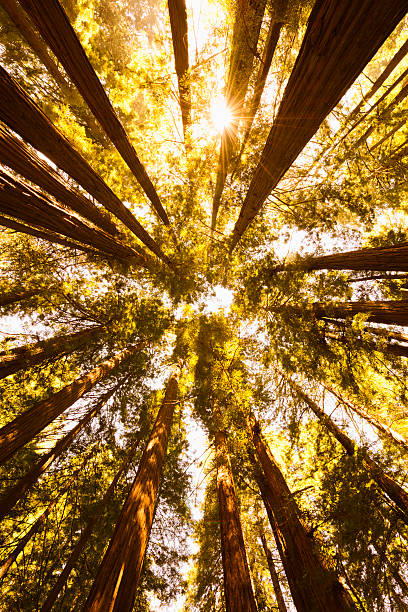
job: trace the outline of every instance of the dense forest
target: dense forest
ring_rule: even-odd
[[[99,611],[296,612],[404,612],[408,605],[408,2],[399,0],[0,0],[0,612]]]

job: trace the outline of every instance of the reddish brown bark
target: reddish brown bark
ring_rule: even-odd
[[[395,343],[379,344],[371,340],[356,338],[353,341],[353,346],[364,348],[373,351],[380,351],[402,357],[408,357],[408,346]],[[349,344],[349,339],[343,335],[331,332],[326,332],[325,337],[336,341],[343,344]]]
[[[159,485],[175,408],[177,400],[178,386],[176,377],[172,375],[168,382],[164,399],[139,465],[139,469],[123,508],[107,551],[101,563],[89,596],[84,607],[84,612],[132,612],[133,606],[153,519]]]
[[[42,36],[57,57],[76,86],[92,112],[111,140],[148,197],[157,213],[165,224],[169,226],[169,220],[152,183],[111,103],[82,46],[74,31],[62,6],[57,0],[42,0],[40,3],[34,0],[21,0],[19,1],[39,30]]]
[[[186,134],[186,131],[191,121],[191,99],[188,70],[189,70],[188,41],[187,13],[185,0],[168,0],[168,5],[175,61],[175,65],[178,81],[180,103],[184,134]]]
[[[90,372],[78,378],[73,382],[48,398],[37,403],[31,408],[0,429],[0,466],[4,463],[29,441],[87,392],[97,383],[103,379],[122,363],[128,359],[146,344],[142,342],[135,346],[125,349],[113,357],[102,362]]]
[[[124,223],[127,227],[159,257],[169,265],[170,261],[164,254],[157,252],[157,246],[150,236],[133,215],[80,154],[76,151],[65,137],[54,126],[40,109],[10,75],[0,65],[0,119],[7,125],[35,148],[40,151],[71,177],[108,210]]]
[[[279,612],[287,612],[287,608],[285,603],[280,585],[278,574],[276,570],[271,551],[268,546],[266,540],[264,533],[261,533],[261,540],[264,551],[266,557],[271,578],[278,607]]]
[[[217,489],[219,508],[222,556],[224,576],[224,593],[227,612],[234,612],[239,610],[243,612],[253,612],[257,610],[250,576],[235,490],[226,440],[225,432],[217,431],[215,435],[215,443],[217,474]]]
[[[0,306],[4,306],[16,303],[40,294],[45,291],[41,289],[28,289],[26,290],[22,290],[20,291],[16,290],[7,292],[0,295]]]
[[[258,463],[262,471],[256,475],[266,507],[272,528],[288,581],[294,603],[298,612],[308,612],[312,610],[324,612],[331,611],[347,611],[356,610],[352,601],[328,563],[319,553],[317,544],[309,534],[300,519],[300,513],[296,503],[276,462],[269,448],[261,438],[259,425],[252,415],[249,425]]]
[[[372,0],[344,0],[340,3],[335,0],[317,0],[312,10],[303,42],[283,96],[282,101],[257,168],[255,172],[231,238],[231,250],[235,247],[240,238],[257,213],[268,196],[312,137],[324,119],[339,101],[362,70],[405,14],[407,10],[406,0],[387,0],[373,4]]]

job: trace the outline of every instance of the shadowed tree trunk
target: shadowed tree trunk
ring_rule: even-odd
[[[188,71],[189,69],[188,44],[187,12],[185,0],[168,0],[168,5],[170,20],[176,72],[177,74],[180,104],[183,124],[184,136],[191,121],[191,97]]]
[[[124,223],[143,243],[149,242],[149,248],[166,263],[170,265],[170,261],[166,256],[155,251],[155,243],[134,216],[81,155],[76,151],[65,137],[58,131],[41,110],[11,76],[0,65],[0,119],[35,148],[45,155],[62,170],[71,177],[108,210]]]
[[[156,212],[165,224],[169,226],[169,220],[152,183],[111,103],[82,46],[74,31],[62,6],[57,0],[43,0],[39,3],[35,0],[19,0],[21,4],[36,25],[44,39],[64,67],[67,73],[76,86],[95,117],[103,128],[150,200]]]
[[[280,585],[278,574],[276,570],[271,551],[268,546],[266,540],[264,533],[261,533],[260,537],[265,555],[267,560],[269,570],[278,607],[279,612],[287,612],[287,608],[285,603]]]
[[[139,465],[139,469],[123,508],[107,551],[103,558],[90,593],[84,608],[84,612],[132,612],[152,523],[162,469],[166,454],[168,438],[170,433],[175,406],[177,401],[178,385],[176,377],[172,375],[169,380],[161,407]]]
[[[0,429],[0,465],[3,464],[28,442],[32,439],[70,406],[91,389],[94,385],[102,380],[122,363],[127,360],[144,346],[146,342],[141,342],[135,346],[126,348],[115,356],[102,362],[90,372],[78,378],[73,382],[48,398],[37,403],[31,408]]]
[[[395,355],[401,357],[408,357],[408,346],[395,343],[379,344],[371,340],[359,338],[352,339],[352,346],[354,347],[366,349],[373,351],[378,351]],[[350,342],[348,338],[338,333],[329,332],[325,332],[325,337],[336,341],[347,346],[350,346]]]
[[[227,612],[234,612],[238,610],[244,612],[253,612],[257,609],[253,592],[242,531],[230,462],[226,440],[226,434],[219,430],[215,435],[215,445],[217,472],[217,488],[219,508],[222,558],[224,575],[224,593]]]
[[[370,148],[370,152],[374,151],[374,150],[380,146],[385,142],[392,136],[400,129],[406,125],[406,120],[404,120],[399,122],[390,130],[378,141],[373,145]]]
[[[69,576],[85,547],[101,514],[111,497],[120,478],[127,468],[132,459],[140,441],[141,434],[139,433],[135,442],[131,447],[114,478],[99,503],[98,508],[93,514],[89,520],[72,552],[62,571],[58,577],[57,581],[49,593],[41,609],[41,612],[50,612],[56,601]]]
[[[381,274],[369,276],[357,278],[350,278],[345,281],[349,283],[364,282],[374,280],[408,280],[408,274],[396,274],[392,275],[390,274],[384,273]]]
[[[252,414],[249,420],[249,426],[258,464],[262,472],[255,472],[271,525],[288,581],[294,603],[298,612],[307,612],[350,611],[355,610],[354,604],[328,563],[319,553],[317,543],[307,531],[300,519],[300,511],[269,448],[261,438],[259,425]]]
[[[71,353],[85,344],[92,335],[94,339],[103,330],[101,325],[96,327],[88,328],[74,333],[53,337],[33,344],[15,348],[8,351],[0,352],[0,379],[10,375],[24,368],[28,368],[45,360],[58,355],[66,355]]]
[[[367,452],[359,450],[362,452],[362,463],[364,467],[378,486],[395,504],[401,511],[400,517],[408,526],[408,494],[403,488],[384,472],[384,470],[370,457]],[[287,380],[297,394],[318,418],[325,427],[339,442],[350,456],[355,455],[358,448],[357,444],[343,432],[315,401],[310,398],[293,380]]]
[[[25,290],[14,290],[4,293],[0,294],[0,307],[5,306],[16,303],[40,294],[45,292],[45,289],[29,289]]]
[[[42,456],[29,472],[28,472],[9,490],[5,494],[0,500],[0,521],[9,514],[11,510],[14,506],[31,487],[37,482],[40,477],[50,466],[70,445],[75,438],[84,428],[101,410],[106,403],[122,384],[123,380],[120,383],[107,392],[95,406],[80,420],[76,426],[72,429],[61,439],[60,439],[50,451]]]
[[[312,137],[324,119],[332,110],[405,14],[407,10],[406,0],[386,0],[372,4],[372,0],[344,0],[340,3],[335,0],[317,0],[311,12],[303,42],[288,82],[276,117],[235,226],[231,240],[232,250],[269,195]]]

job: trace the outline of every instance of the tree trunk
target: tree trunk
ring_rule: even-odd
[[[79,331],[74,333],[53,337],[33,344],[15,348],[8,351],[0,352],[0,379],[8,376],[22,369],[28,368],[52,357],[70,354],[84,345],[91,336],[95,339],[102,330],[102,326],[98,326]]]
[[[251,414],[249,425],[258,463],[262,472],[255,475],[258,482],[285,571],[295,606],[298,612],[307,612],[350,611],[356,609],[350,597],[327,562],[319,554],[317,544],[307,532],[299,517],[300,513],[297,505],[275,460],[269,448],[261,438],[259,425]]]
[[[258,166],[255,172],[231,238],[231,250],[235,247],[240,238],[259,210],[266,199],[315,133],[322,122],[335,106],[405,14],[407,10],[406,0],[386,0],[373,4],[372,0],[343,0],[340,5],[336,0],[317,0],[312,10],[302,45],[285,90],[280,106]]]
[[[64,67],[68,75],[76,86],[92,112],[111,140],[148,197],[158,215],[166,225],[170,225],[169,220],[152,183],[110,101],[81,44],[75,33],[61,4],[56,0],[43,0],[39,3],[35,0],[19,0],[21,4],[37,27],[46,42]]]
[[[111,497],[120,478],[130,463],[139,444],[141,435],[139,434],[135,442],[131,447],[114,478],[99,503],[97,511],[93,513],[79,539],[62,571],[58,577],[57,581],[49,593],[41,609],[41,612],[50,612],[54,605],[71,572],[84,549],[100,516]]]
[[[149,247],[152,251],[155,243],[139,222],[88,163],[71,145],[67,139],[59,132],[35,103],[10,75],[0,66],[0,119],[25,140],[51,160],[62,170],[70,176],[109,211],[119,219],[143,242],[149,241]],[[161,259],[169,264],[170,260],[162,253]]]
[[[385,142],[392,136],[400,129],[406,125],[406,121],[404,120],[399,122],[390,130],[378,141],[373,145],[370,148],[370,152],[374,151],[374,150],[380,146]]]
[[[400,517],[408,526],[408,494],[403,488],[384,472],[382,468],[369,456],[367,452],[363,453],[362,463],[365,468],[381,490],[390,498],[401,511]],[[338,441],[344,448],[349,456],[354,456],[358,448],[357,444],[343,432],[325,412],[294,382],[290,380],[290,384],[298,395],[313,412],[325,427]]]
[[[270,574],[278,607],[279,612],[287,612],[287,608],[285,603],[280,585],[278,574],[276,570],[271,551],[268,546],[266,540],[264,533],[262,533],[260,537],[261,537],[262,544],[267,561]]]
[[[40,289],[29,289],[20,291],[14,290],[1,294],[0,295],[0,307],[5,306],[19,302],[30,298],[39,294],[44,293],[45,289]]]
[[[84,612],[132,612],[134,602],[153,519],[159,485],[175,408],[177,400],[178,386],[176,376],[171,376],[168,382],[164,399],[139,465],[139,469],[123,508],[107,551],[101,563],[89,596],[84,607]]]
[[[37,482],[40,477],[49,467],[70,445],[74,439],[95,416],[100,412],[102,408],[110,398],[122,384],[122,380],[120,383],[107,392],[95,406],[79,421],[77,425],[66,434],[63,438],[59,440],[49,452],[43,455],[30,471],[25,474],[0,500],[0,521],[7,516],[15,505],[32,486]]]
[[[363,277],[357,278],[350,278],[345,281],[349,283],[364,282],[374,280],[389,280],[387,281],[396,280],[408,280],[408,274],[396,274],[392,275],[384,273],[385,274],[381,274]]]
[[[11,457],[21,448],[81,397],[91,389],[94,385],[102,380],[122,363],[126,361],[147,343],[141,342],[135,346],[125,349],[112,358],[106,360],[87,374],[78,378],[72,383],[50,397],[37,403],[31,408],[0,429],[0,465],[4,464]]]
[[[178,80],[178,85],[184,135],[191,121],[191,97],[188,70],[189,70],[188,41],[187,10],[185,0],[168,0],[168,8],[169,12],[176,71]]]
[[[380,345],[372,340],[368,340],[359,338],[355,338],[357,339],[353,339],[353,344],[359,348],[367,349],[373,351],[380,351],[386,353],[392,354],[401,357],[408,357],[408,346],[395,343],[389,343],[385,345]],[[349,340],[345,336],[341,335],[331,332],[325,332],[325,338],[329,338],[334,340],[340,343],[345,345],[349,345]]]
[[[242,612],[253,612],[257,609],[253,592],[242,531],[234,485],[226,440],[225,432],[217,431],[215,435],[215,444],[217,471],[217,489],[219,506],[222,558],[224,574],[224,593],[227,612],[234,612],[238,610]]]

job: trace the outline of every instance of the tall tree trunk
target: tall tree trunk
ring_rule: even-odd
[[[122,363],[126,361],[145,345],[145,342],[141,342],[135,346],[126,348],[115,356],[102,362],[90,372],[78,378],[73,382],[48,398],[37,403],[31,408],[0,429],[0,465],[3,464],[28,442],[32,439],[70,406],[91,389],[94,385],[102,380]]]
[[[99,503],[98,508],[92,515],[87,524],[57,580],[57,581],[49,593],[42,607],[40,612],[50,612],[54,605],[71,572],[84,549],[100,516],[111,497],[120,478],[127,468],[132,459],[139,444],[141,435],[139,434],[136,440],[131,447],[114,478]]]
[[[15,348],[8,351],[0,352],[0,379],[8,376],[24,368],[28,368],[52,357],[59,355],[67,355],[77,350],[86,343],[91,336],[95,339],[102,330],[102,325],[96,327],[88,328],[74,333],[53,337],[33,344]]]
[[[353,345],[359,348],[364,348],[373,351],[379,351],[395,355],[401,357],[408,357],[408,346],[395,343],[389,343],[384,345],[380,345],[372,340],[368,340],[360,338],[353,339]],[[337,333],[329,332],[325,332],[325,338],[329,338],[335,340],[335,341],[345,345],[349,345],[349,339],[344,336]]]
[[[362,451],[362,464],[381,490],[390,498],[401,511],[399,515],[408,526],[408,493],[396,482],[389,476],[384,471],[367,453]],[[313,401],[293,380],[288,381],[297,394],[318,418],[325,427],[338,441],[343,447],[348,455],[354,456],[358,448],[357,444],[343,432],[315,401]]]
[[[335,106],[405,14],[407,10],[406,0],[387,0],[373,4],[372,0],[343,0],[340,5],[336,0],[317,0],[312,10],[302,45],[285,90],[280,106],[258,166],[255,172],[232,235],[231,246],[232,250],[269,195],[315,133],[322,122]]]
[[[168,5],[171,29],[176,71],[178,80],[178,84],[180,103],[184,134],[184,136],[191,121],[191,97],[188,70],[189,70],[188,43],[187,11],[185,0],[168,0]]]
[[[0,294],[0,307],[5,306],[19,302],[41,294],[46,290],[37,288],[36,289],[16,290],[12,290],[5,293]]]
[[[0,65],[0,119],[25,140],[51,160],[62,170],[70,176],[109,211],[119,219],[143,242],[149,241],[149,249],[154,250],[154,241],[134,216],[88,163],[72,146],[69,142],[55,127],[41,110],[11,76]],[[170,260],[162,254],[161,259],[170,265]]]
[[[369,276],[357,278],[350,278],[345,281],[349,283],[364,282],[374,280],[408,280],[408,274],[396,274],[392,275],[390,274],[384,273],[380,274]]]
[[[224,593],[227,612],[234,612],[238,610],[244,612],[253,612],[257,609],[252,587],[239,513],[226,440],[226,434],[219,430],[215,435],[215,443],[217,474],[217,488],[219,508],[222,558],[224,574]]]
[[[406,125],[406,121],[404,120],[399,122],[390,130],[378,141],[370,147],[370,152],[374,151],[374,150],[380,146],[385,142],[392,136],[400,129]]]
[[[274,458],[269,448],[261,438],[259,425],[251,414],[249,425],[257,460],[262,473],[256,472],[256,476],[267,511],[295,605],[298,612],[310,612],[310,610],[325,612],[333,610],[337,612],[355,610],[354,604],[328,563],[319,553],[317,544],[309,534],[299,518],[300,514],[298,507]]]
[[[84,428],[101,410],[106,403],[122,384],[122,380],[118,385],[115,386],[103,396],[99,402],[79,421],[77,425],[66,434],[63,438],[58,441],[50,451],[42,456],[39,460],[17,483],[0,498],[0,521],[7,516],[15,505],[32,486],[37,482],[40,477],[50,466],[70,445],[75,438]]]
[[[139,469],[123,508],[107,551],[103,558],[90,593],[84,608],[84,612],[131,612],[133,606],[152,525],[158,490],[176,403],[177,402],[178,384],[174,374],[169,380],[161,407],[139,465]]]
[[[75,33],[61,4],[56,0],[43,0],[39,3],[35,0],[19,0],[21,4],[37,27],[46,42],[64,67],[67,73],[76,86],[92,112],[109,137],[150,200],[155,211],[166,225],[170,225],[169,220],[152,183],[110,101],[81,44]]]
[[[261,540],[264,551],[266,557],[271,578],[275,595],[277,602],[279,612],[287,612],[287,608],[285,603],[280,585],[278,574],[276,570],[271,551],[268,546],[266,540],[264,533],[261,533]]]

